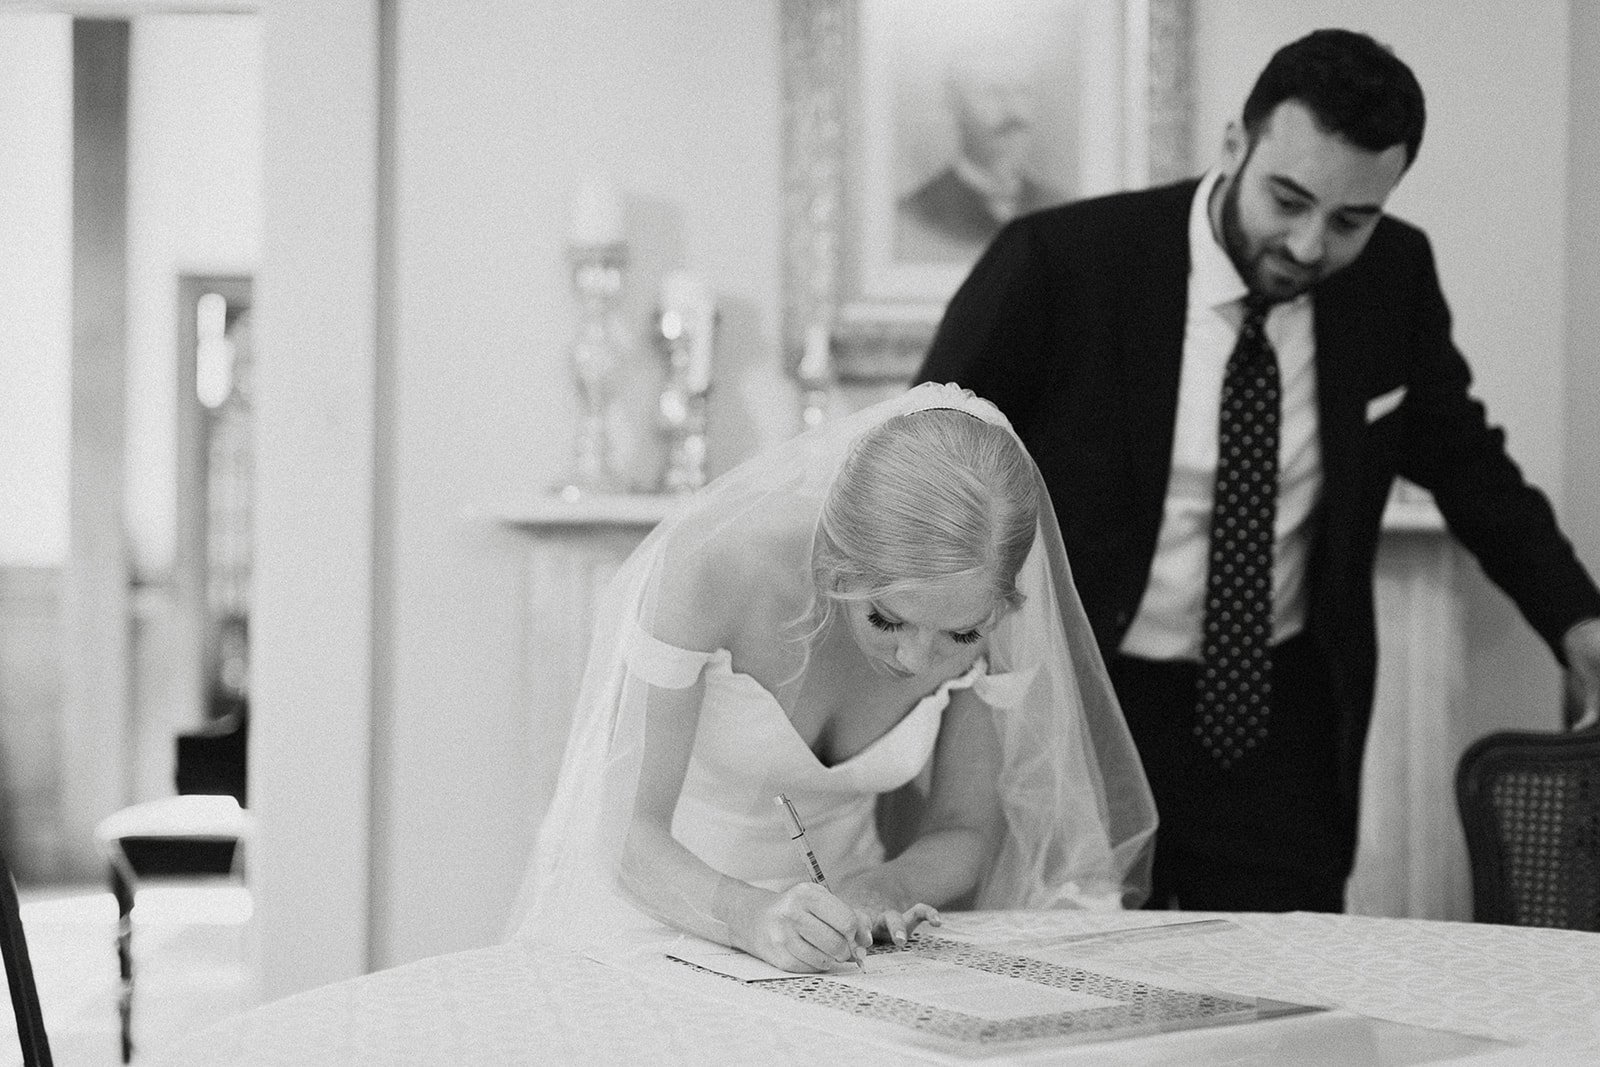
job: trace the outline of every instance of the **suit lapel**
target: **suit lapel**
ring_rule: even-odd
[[[1365,349],[1351,324],[1361,320],[1353,314],[1352,295],[1346,279],[1336,277],[1319,288],[1314,297],[1314,333],[1320,451],[1323,479],[1324,521],[1333,522],[1341,502],[1355,500],[1353,479],[1359,468],[1360,439],[1364,424]]]
[[[1169,479],[1180,382],[1190,260],[1187,237],[1189,208],[1198,182],[1191,181],[1157,191],[1158,199],[1134,250],[1132,275],[1127,288],[1129,307],[1122,334],[1121,371],[1121,404],[1132,487],[1135,527],[1153,547],[1159,527]]]

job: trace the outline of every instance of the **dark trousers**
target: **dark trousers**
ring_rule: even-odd
[[[1219,769],[1194,737],[1197,664],[1185,662],[1158,662],[1115,655],[1109,665],[1111,677],[1150,782],[1159,815],[1151,897],[1145,907],[1235,911],[1343,911],[1344,884],[1354,859],[1354,827],[1339,814],[1335,745],[1337,722],[1326,669],[1311,638],[1301,635],[1272,650],[1273,688],[1268,733],[1260,746],[1228,770]]]

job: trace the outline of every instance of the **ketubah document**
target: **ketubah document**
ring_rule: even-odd
[[[1193,1062],[1212,1063],[1205,1050],[1214,1045],[1223,1062],[1266,1041],[1280,1053],[1315,1052],[1314,1063],[1328,1062],[1320,1054],[1342,1048],[1372,1062],[1399,1064],[1432,1060],[1442,1050],[1466,1055],[1500,1043],[1362,1017],[1338,1010],[1216,990],[1164,972],[1130,968],[1117,962],[1116,945],[1130,941],[1213,933],[1234,929],[1233,922],[1214,919],[1051,937],[1030,942],[969,940],[924,927],[904,949],[878,945],[869,952],[864,971],[850,963],[828,973],[799,975],[778,969],[735,949],[681,934],[630,948],[590,952],[600,963],[644,970],[661,981],[684,982],[752,1009],[780,1014],[839,1034],[957,1062],[1003,1057],[1024,1060],[1078,1044],[1212,1027],[1205,1038],[1172,1050]],[[1277,1020],[1271,1032],[1229,1025]],[[1374,1061],[1366,1053],[1382,1048],[1386,1053]]]
[[[1020,953],[1011,945],[993,948],[920,931],[904,949],[877,945],[869,954],[864,971],[851,964],[824,974],[797,975],[774,967],[734,949],[686,936],[660,945],[655,950],[678,965],[711,973],[816,1008],[838,1008],[858,1024],[870,1020],[903,1031],[910,1044],[962,1058],[1050,1046],[1316,1011],[1315,1007],[1223,994],[1172,978],[1131,973],[1102,965],[1051,961]],[[601,962],[619,963],[613,953],[593,953]]]

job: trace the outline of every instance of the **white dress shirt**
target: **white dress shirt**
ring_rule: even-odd
[[[1179,395],[1170,475],[1155,556],[1140,607],[1121,645],[1122,653],[1155,660],[1199,660],[1212,505],[1217,463],[1221,391],[1225,369],[1243,319],[1247,287],[1214,234],[1208,212],[1209,197],[1220,176],[1215,170],[1201,182],[1191,206],[1188,236],[1191,260]],[[1274,642],[1280,642],[1303,630],[1306,610],[1305,582],[1312,512],[1322,484],[1315,377],[1312,296],[1306,294],[1272,307],[1264,327],[1278,357],[1281,386],[1278,498],[1274,542]]]

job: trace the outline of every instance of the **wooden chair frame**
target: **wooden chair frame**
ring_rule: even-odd
[[[20,913],[20,905],[14,879],[5,858],[0,855],[0,955],[3,959],[25,1067],[52,1067],[52,1059]]]
[[[1518,896],[1519,886],[1508,858],[1508,835],[1517,829],[1507,825],[1509,805],[1495,795],[1496,783],[1507,781],[1510,774],[1520,774],[1526,781],[1538,781],[1540,770],[1549,770],[1552,779],[1578,774],[1572,803],[1585,805],[1575,819],[1543,830],[1557,835],[1560,850],[1571,854],[1564,861],[1595,864],[1596,893],[1600,895],[1600,728],[1600,724],[1578,732],[1558,733],[1503,731],[1482,737],[1463,753],[1456,776],[1457,800],[1472,869],[1475,921],[1506,924],[1543,925],[1529,917],[1530,909]],[[1589,915],[1577,915],[1559,924],[1577,929],[1600,929],[1600,906]]]

